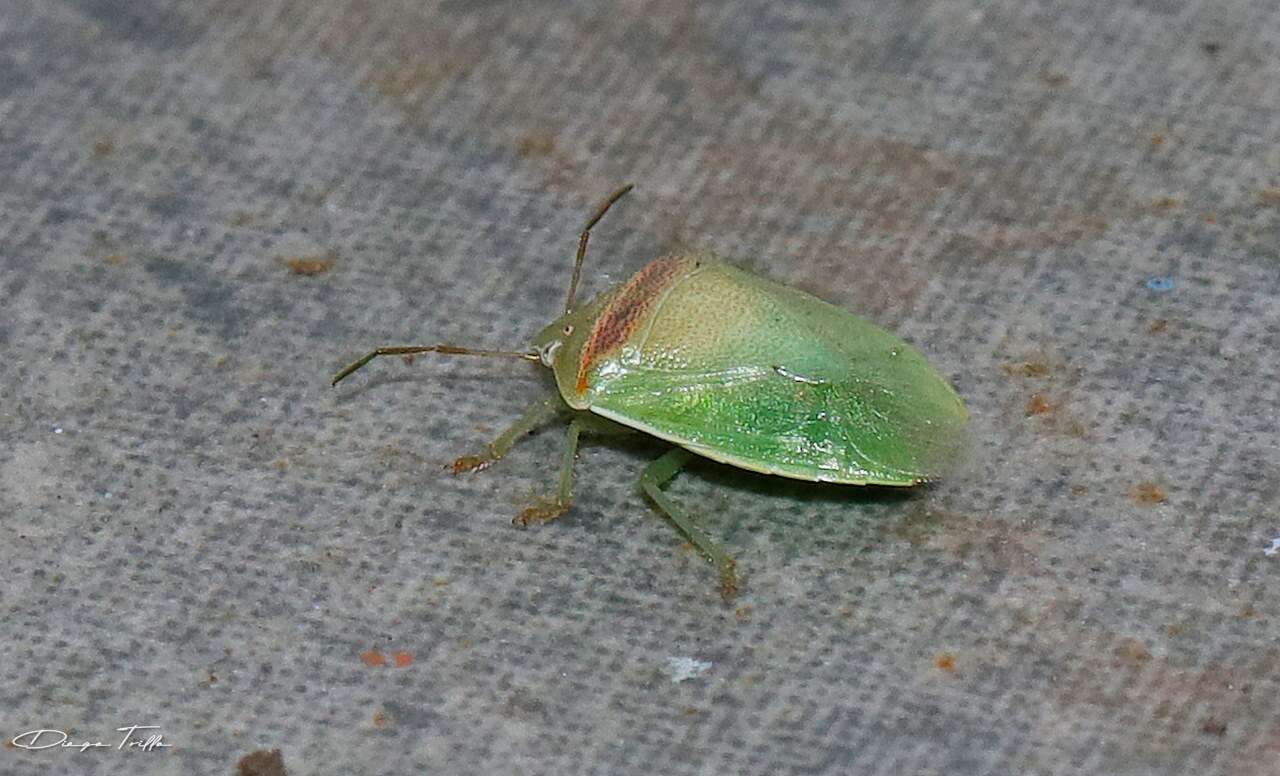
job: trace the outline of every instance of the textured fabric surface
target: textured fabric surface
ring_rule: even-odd
[[[1269,2],[1190,0],[1103,2],[488,2],[397,0],[8,0],[0,6],[0,552],[1,774],[136,774],[319,773],[725,774],[1273,774],[1280,771],[1280,449],[1280,17]],[[746,586],[731,606],[719,600],[713,571],[636,491],[638,470],[665,447],[640,438],[587,442],[577,464],[576,505],[560,522],[520,531],[510,517],[553,486],[563,432],[549,427],[486,471],[454,477],[443,466],[480,446],[552,386],[536,364],[429,356],[380,360],[332,390],[332,372],[373,345],[434,342],[521,348],[562,305],[578,228],[603,196],[626,181],[638,186],[595,231],[583,281],[595,293],[669,249],[702,248],[864,315],[914,343],[957,387],[973,415],[967,456],[949,480],[913,493],[804,485],[697,462],[668,488],[738,560]],[[165,749],[26,750],[12,739],[39,728],[114,745],[123,725],[158,725]]]

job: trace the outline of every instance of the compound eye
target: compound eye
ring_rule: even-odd
[[[570,336],[573,334],[574,328],[572,324],[565,324],[562,331],[565,336]]]

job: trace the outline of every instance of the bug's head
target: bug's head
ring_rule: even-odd
[[[532,339],[532,349],[537,352],[543,365],[552,370],[563,395],[568,399],[575,386],[580,355],[592,326],[593,312],[589,306],[565,315],[549,324]]]

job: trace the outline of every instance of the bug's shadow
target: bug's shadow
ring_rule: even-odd
[[[421,384],[436,383],[449,386],[451,390],[457,389],[460,395],[464,395],[469,386],[474,386],[508,381],[529,382],[537,381],[539,375],[499,373],[493,371],[469,370],[454,370],[448,373],[385,375],[372,376],[361,380],[354,380],[350,377],[330,388],[337,402],[346,403],[383,388],[400,384]],[[331,379],[332,374],[324,378],[326,383]]]
[[[816,503],[850,503],[891,505],[914,499],[927,488],[928,484],[909,488],[875,485],[857,486],[825,482],[808,481],[750,471],[712,460],[695,454],[681,470],[681,476],[692,476],[726,489],[795,502]],[[636,433],[625,436],[590,436],[590,444],[605,446],[633,454],[641,463],[642,467],[672,448],[670,443]]]
[[[766,534],[790,556],[809,552],[834,540],[841,544],[877,536],[920,511],[916,508],[900,509],[920,500],[928,485],[905,488],[869,485],[863,486],[805,481],[748,471],[694,455],[667,488],[698,521],[728,547],[745,535]],[[671,444],[641,435],[592,439],[593,443],[619,450],[637,459],[641,468],[671,448]],[[701,498],[687,496],[689,483],[677,484],[683,478],[696,482],[692,487],[703,494]],[[662,510],[644,498],[658,516]],[[871,532],[853,528],[860,523]],[[753,504],[749,509],[739,506],[745,502]],[[901,518],[891,518],[890,514],[902,513]],[[891,522],[885,525],[881,518],[889,518]]]
[[[684,493],[676,496],[689,511],[724,543],[733,544],[736,536],[766,532],[788,548],[788,553],[803,552],[804,547],[825,541],[818,536],[832,531],[847,532],[851,522],[873,522],[894,508],[919,499],[929,485],[906,488],[871,485],[860,486],[808,481],[748,471],[694,454],[667,489],[682,491],[691,486],[704,496],[693,502]],[[461,391],[478,380],[536,380],[536,375],[500,373],[482,368],[458,370],[445,374],[376,374],[349,386],[344,382],[335,387],[337,402],[345,403],[396,384],[438,382],[447,385],[446,391]],[[663,513],[640,492],[639,479],[642,469],[672,448],[672,444],[621,426],[612,431],[584,430],[582,445],[622,451],[635,465],[627,478],[632,479],[637,496],[659,515]],[[530,436],[558,435],[564,424],[553,421],[531,431]],[[575,474],[575,490],[580,492],[593,477],[578,464]],[[540,484],[527,497],[536,501],[544,489]],[[520,456],[528,451],[522,443],[509,455]],[[729,505],[747,502],[757,505],[749,509]],[[851,509],[833,511],[821,508],[842,505]]]
[[[743,470],[729,465],[698,457],[690,461],[685,470],[704,479],[727,488],[796,502],[822,503],[894,504],[912,499],[920,493],[917,489],[876,485],[857,486],[825,482],[813,482]]]

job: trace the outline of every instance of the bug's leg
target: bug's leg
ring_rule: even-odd
[[[566,409],[559,395],[553,395],[539,401],[527,409],[525,413],[488,445],[483,453],[476,455],[465,455],[455,460],[448,468],[455,474],[484,469],[504,456],[517,442],[534,429],[546,423]]]
[[[515,525],[526,526],[534,522],[547,522],[563,514],[571,505],[572,478],[578,444],[582,434],[612,436],[629,435],[636,432],[632,429],[588,412],[580,412],[575,414],[568,427],[565,446],[562,456],[558,487],[555,494],[521,511],[513,521]]]
[[[548,522],[558,517],[568,510],[571,504],[572,475],[582,426],[580,418],[575,417],[568,425],[565,446],[562,455],[558,487],[554,495],[522,510],[513,520],[513,524],[522,527],[534,523]]]
[[[722,596],[729,602],[737,593],[739,586],[735,562],[724,550],[705,533],[690,514],[675,504],[662,489],[662,485],[674,477],[693,454],[682,448],[674,448],[649,464],[641,473],[640,485],[643,490],[693,544],[700,551],[717,566],[720,576]]]

